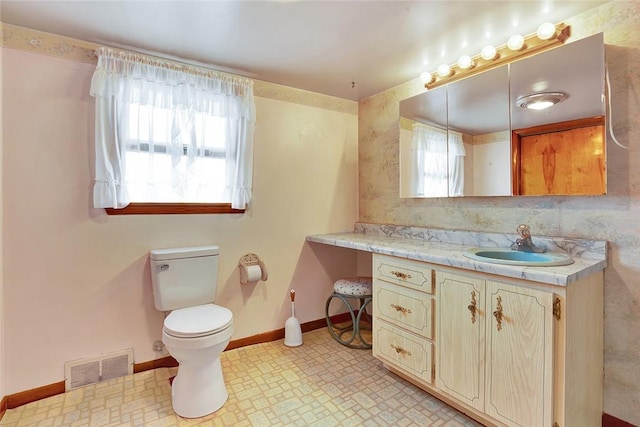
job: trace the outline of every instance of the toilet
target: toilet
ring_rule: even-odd
[[[228,394],[224,381],[220,360],[220,355],[227,346],[231,338],[233,330],[233,315],[229,309],[213,304],[216,296],[219,246],[204,246],[170,249],[151,250],[150,255],[150,264],[155,307],[160,311],[169,312],[164,321],[162,336],[162,340],[167,350],[179,363],[178,372],[172,383],[172,407],[179,416],[187,418],[197,418],[213,413],[222,407],[228,398]]]

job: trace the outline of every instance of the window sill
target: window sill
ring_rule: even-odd
[[[230,203],[218,203],[214,204],[200,203],[130,203],[127,207],[120,209],[106,208],[107,215],[138,215],[142,214],[146,215],[163,214],[231,214],[244,213],[246,209],[232,209]]]

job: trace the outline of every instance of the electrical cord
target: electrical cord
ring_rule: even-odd
[[[612,139],[615,144],[624,149],[629,149],[628,147],[621,144],[616,138],[614,132],[612,123],[613,121],[611,115],[612,115],[611,100],[611,88],[609,74],[608,70],[608,66],[605,65],[605,78],[607,86],[607,97],[606,95],[607,102],[608,122],[609,132]]]

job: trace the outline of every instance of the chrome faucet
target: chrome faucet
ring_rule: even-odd
[[[531,234],[529,226],[525,224],[520,224],[517,228],[517,233],[521,236],[512,244],[511,249],[519,251],[530,252],[542,253],[546,252],[546,248],[540,248],[536,246],[533,242],[531,238]]]

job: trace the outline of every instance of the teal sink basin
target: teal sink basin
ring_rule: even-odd
[[[525,266],[559,266],[572,264],[574,261],[570,256],[564,253],[551,252],[543,253],[533,253],[513,250],[509,248],[473,248],[465,251],[464,256],[474,260],[497,264],[501,264]]]

